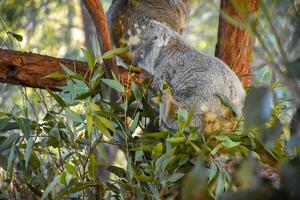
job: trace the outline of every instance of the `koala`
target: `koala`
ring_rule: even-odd
[[[228,108],[221,99],[220,95],[229,99],[235,108],[235,114],[234,118],[241,116],[243,104],[245,97],[245,92],[239,79],[235,73],[223,62],[217,58],[201,53],[187,44],[182,37],[182,36],[161,23],[156,21],[151,21],[141,34],[142,44],[133,48],[133,65],[138,66],[154,76],[153,87],[158,87],[165,80],[171,87],[174,98],[179,104],[187,108],[194,108],[194,114],[192,124],[194,126],[203,128],[205,119],[208,113],[218,118],[222,119],[227,118],[228,112]],[[222,124],[215,129],[222,128]]]
[[[186,18],[187,14],[186,7],[189,1],[183,0],[113,0],[107,12],[107,17],[113,42],[116,48],[135,45],[139,44],[141,41],[139,37],[137,37],[141,32],[147,25],[151,20],[155,20],[165,24],[173,30],[180,33],[184,30],[186,22]],[[126,64],[130,65],[132,60],[132,51],[121,55],[122,60]]]

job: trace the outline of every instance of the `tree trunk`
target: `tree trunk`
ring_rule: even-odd
[[[82,0],[83,3],[89,12],[94,24],[98,38],[100,48],[102,55],[106,52],[113,49],[113,45],[111,40],[109,28],[104,10],[99,0]],[[112,71],[118,77],[119,73],[114,56],[112,59],[104,60],[104,63],[107,77],[110,78],[112,77],[111,72]]]
[[[84,32],[85,38],[85,46],[90,49],[93,50],[94,45],[93,43],[93,39],[96,38],[96,33],[93,22],[87,9],[84,5],[82,1],[81,1],[80,5],[82,18]]]
[[[249,23],[245,21],[250,19],[250,15],[252,17],[257,15],[253,14],[258,11],[258,0],[221,0],[220,11],[219,26],[218,37],[218,41],[216,47],[215,55],[222,60],[234,70],[237,74],[245,87],[248,86],[251,80],[251,72],[252,52],[252,48],[254,44],[254,40],[248,32],[244,29],[234,25],[227,21],[222,14],[222,12],[225,13],[231,17],[239,19],[241,23]],[[248,11],[243,14],[237,10],[233,2],[240,7],[245,9],[241,10]],[[256,19],[251,22],[255,26]]]
[[[65,73],[60,65],[62,64],[68,67],[72,70],[80,74],[84,75],[87,73],[88,69],[87,63],[66,59],[58,58],[31,53],[27,53],[16,51],[9,50],[5,50],[0,48],[0,82],[32,87],[35,88],[48,88],[54,90],[58,90],[58,86],[62,86],[66,83],[64,79],[46,79],[42,78],[47,75],[55,72],[60,73]],[[124,85],[128,87],[130,85],[130,81],[135,81],[140,84],[141,80],[140,75],[136,75],[130,76],[127,70],[121,67],[118,67],[120,72],[119,76]]]
[[[190,5],[190,0],[183,0],[183,4],[184,3],[187,10],[188,10],[188,9]]]

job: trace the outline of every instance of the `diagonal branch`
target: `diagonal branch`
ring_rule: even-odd
[[[66,59],[58,58],[31,53],[26,53],[18,51],[9,50],[5,50],[0,48],[0,82],[31,87],[36,88],[48,88],[54,90],[59,90],[58,87],[63,85],[66,83],[64,79],[44,79],[43,77],[51,73],[57,72],[58,73],[65,73],[60,65],[62,64],[68,67],[72,70],[80,74],[84,75],[88,72],[88,67],[87,63],[83,62]],[[128,71],[123,68],[119,67],[118,68],[120,80],[125,84],[123,85],[129,86],[131,80],[140,83],[141,79],[140,75],[135,75],[131,76]]]

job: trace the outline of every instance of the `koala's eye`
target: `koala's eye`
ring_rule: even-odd
[[[183,34],[184,30],[184,28],[181,28],[179,31],[180,34]]]
[[[144,56],[144,51],[141,51],[140,55],[142,59]]]

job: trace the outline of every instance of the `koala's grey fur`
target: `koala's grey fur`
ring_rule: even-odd
[[[140,36],[144,42],[134,50],[133,65],[139,66],[154,76],[154,86],[158,86],[163,79],[171,86],[174,97],[178,103],[187,107],[195,105],[195,114],[200,116],[205,111],[211,112],[217,116],[223,117],[225,110],[225,106],[217,94],[221,94],[231,100],[235,107],[238,115],[242,115],[242,108],[245,97],[245,92],[239,79],[233,71],[223,62],[217,58],[203,54],[198,51],[187,44],[180,35],[170,29],[166,26],[156,21],[151,21],[149,25],[145,28]],[[201,126],[201,117],[197,117],[193,122],[196,126]]]

